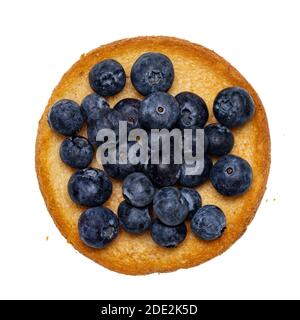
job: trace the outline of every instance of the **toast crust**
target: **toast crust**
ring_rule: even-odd
[[[80,252],[89,258],[109,269],[123,274],[139,275],[157,272],[167,272],[198,265],[222,253],[232,245],[245,231],[255,214],[265,191],[270,165],[270,139],[267,118],[260,98],[252,87],[239,72],[220,56],[205,47],[180,39],[161,36],[155,37],[140,37],[121,40],[102,46],[82,56],[64,75],[52,94],[39,123],[36,145],[36,170],[40,188],[49,212],[63,236]],[[231,153],[245,158],[253,168],[253,182],[250,188],[244,195],[236,197],[225,197],[217,193],[209,181],[197,188],[201,195],[204,204],[214,204],[223,209],[227,219],[227,228],[223,236],[212,242],[201,241],[193,235],[187,222],[188,232],[187,237],[177,248],[169,249],[160,247],[151,239],[149,231],[141,235],[131,235],[122,230],[117,238],[104,249],[93,249],[86,246],[80,240],[77,229],[78,218],[85,208],[77,205],[70,200],[67,191],[67,183],[74,170],[63,163],[59,156],[59,147],[64,138],[51,130],[47,122],[47,115],[51,106],[59,99],[68,98],[80,103],[85,96],[92,92],[88,82],[88,73],[92,66],[103,59],[112,58],[120,62],[125,70],[127,79],[125,88],[118,94],[107,99],[112,107],[121,99],[129,97],[142,99],[141,95],[135,90],[130,81],[130,70],[135,60],[143,53],[151,51],[160,52],[169,57],[173,63],[175,71],[175,79],[169,92],[174,95],[184,91],[190,91],[199,95],[206,101],[210,114],[208,123],[216,122],[212,112],[213,101],[218,92],[226,87],[237,86],[245,88],[253,97],[256,107],[256,112],[252,120],[240,128],[233,129],[235,145]],[[118,204],[123,200],[121,182],[113,179],[113,192],[111,198],[103,205],[117,213]],[[94,160],[91,166],[100,167]],[[85,128],[80,134],[85,135]]]

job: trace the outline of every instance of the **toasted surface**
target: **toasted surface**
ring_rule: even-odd
[[[56,225],[67,240],[79,251],[96,262],[114,271],[134,275],[173,271],[180,268],[188,268],[204,262],[220,254],[230,247],[245,231],[255,214],[265,190],[270,164],[270,140],[267,119],[262,103],[252,87],[227,61],[204,47],[180,39],[165,37],[137,37],[139,38],[125,39],[102,46],[82,56],[63,77],[58,85],[54,90],[40,121],[36,144],[36,169],[41,191],[49,211]],[[244,195],[237,197],[225,197],[217,193],[209,181],[197,189],[203,200],[203,204],[213,204],[219,206],[225,213],[227,220],[227,228],[223,236],[217,240],[210,242],[201,241],[193,235],[188,224],[188,234],[184,242],[176,248],[168,249],[160,247],[154,243],[148,231],[142,235],[131,235],[122,230],[116,240],[104,249],[92,249],[84,245],[80,240],[77,229],[77,222],[80,214],[86,209],[73,203],[67,194],[67,183],[74,170],[66,166],[59,158],[59,148],[64,137],[57,134],[50,129],[47,122],[47,115],[52,104],[63,98],[68,98],[80,103],[85,96],[92,92],[88,82],[88,73],[92,66],[103,59],[112,58],[120,62],[126,71],[127,81],[124,90],[117,95],[108,99],[112,107],[120,100],[127,97],[142,98],[130,83],[130,70],[135,60],[143,53],[148,51],[160,52],[166,55],[172,60],[175,70],[175,80],[169,92],[174,95],[183,91],[191,91],[201,96],[207,103],[210,112],[209,123],[216,122],[212,110],[213,99],[220,90],[230,86],[239,86],[247,89],[255,101],[256,111],[254,118],[241,128],[233,129],[235,145],[231,153],[245,158],[252,165],[254,178],[251,187]],[[118,204],[123,200],[121,182],[113,179],[113,195],[104,205],[117,213]],[[99,167],[95,160],[92,166]]]

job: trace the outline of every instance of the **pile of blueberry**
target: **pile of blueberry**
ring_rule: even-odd
[[[183,92],[174,97],[167,93],[173,82],[174,70],[171,60],[166,55],[151,52],[141,55],[134,64],[131,71],[131,81],[138,92],[145,97],[142,101],[130,98],[119,101],[112,109],[104,97],[115,95],[124,88],[126,80],[125,70],[117,61],[109,59],[96,64],[89,72],[89,83],[94,92],[85,97],[80,106],[72,100],[64,99],[54,103],[48,115],[48,122],[53,131],[68,137],[61,143],[60,156],[64,163],[79,170],[72,175],[68,183],[68,192],[72,200],[76,203],[90,208],[84,211],[79,218],[78,227],[80,237],[87,246],[94,248],[102,248],[113,240],[118,234],[120,225],[129,233],[140,234],[150,229],[152,238],[158,245],[169,248],[176,247],[185,239],[187,231],[185,220],[190,219],[192,232],[202,240],[211,241],[221,236],[226,227],[226,218],[221,209],[213,205],[202,206],[201,195],[193,188],[203,183],[209,179],[216,190],[224,196],[234,196],[242,194],[250,187],[252,180],[252,169],[246,160],[229,154],[234,144],[234,137],[230,129],[242,125],[251,119],[255,111],[254,103],[247,91],[238,87],[227,88],[218,93],[213,104],[214,117],[220,122],[205,126],[209,115],[205,101],[195,93]],[[146,130],[168,128],[191,129],[204,128],[205,136],[205,159],[203,172],[198,175],[188,175],[186,162],[181,165],[173,163],[169,164],[104,164],[104,170],[89,167],[94,155],[94,151],[100,144],[96,139],[99,129],[110,128],[117,133],[120,120],[127,121],[128,131],[137,128],[142,128]],[[118,215],[114,214],[111,210],[102,206],[112,194],[112,184],[110,177],[123,180],[123,195],[125,200],[119,204]],[[77,134],[86,122],[88,139]],[[213,164],[210,156],[221,157]],[[133,145],[129,143],[128,150]],[[176,184],[182,187],[177,189]]]

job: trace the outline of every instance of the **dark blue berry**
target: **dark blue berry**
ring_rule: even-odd
[[[207,137],[208,141],[208,147],[207,152],[212,155],[218,156],[222,156],[227,154],[232,150],[234,143],[234,137],[231,131],[227,127],[217,123],[213,124],[211,124],[205,127],[205,136]]]
[[[58,101],[52,106],[50,111],[48,115],[48,122],[51,128],[57,132],[63,135],[67,136],[71,136],[77,133],[82,127],[84,123],[84,118],[82,114],[78,104],[71,100],[67,99],[63,99]]]
[[[99,119],[87,125],[87,135],[89,140],[95,148],[101,145],[104,141],[98,141],[97,138],[98,132],[103,129],[109,129],[113,130],[111,123],[109,122],[107,118],[102,118],[104,119]]]
[[[197,211],[201,206],[202,204],[202,200],[200,194],[194,189],[185,187],[180,190],[183,197],[184,197],[188,204],[188,217],[191,219]]]
[[[212,205],[206,205],[199,209],[193,217],[191,222],[191,226],[193,233],[201,239],[209,241],[214,240],[220,237],[223,233],[226,227],[226,218],[222,210],[216,206]]]
[[[213,111],[215,116],[218,121],[229,128],[241,126],[253,117],[255,111],[255,107],[253,99],[245,89],[237,87],[231,87],[225,89],[218,93],[215,99],[213,106]]]
[[[165,187],[174,185],[176,183],[180,176],[181,169],[181,165],[177,164],[152,164],[148,164],[144,166],[144,171],[146,175],[150,178],[153,183],[160,187]]]
[[[147,129],[162,129],[164,128],[169,129],[173,127],[177,120],[179,115],[179,107],[178,103],[174,97],[167,93],[163,92],[155,92],[146,97],[141,103],[140,114],[140,119],[143,126]]]
[[[120,114],[117,110],[111,109],[100,114],[98,119],[94,119],[88,123],[87,128],[87,132],[89,141],[96,147],[102,144],[105,141],[97,141],[97,136],[98,132],[102,129],[110,129],[114,131],[117,137],[118,135],[119,125],[119,121],[121,121],[121,116]]]
[[[154,242],[160,246],[168,248],[173,248],[179,245],[186,238],[187,230],[187,229],[184,223],[174,227],[168,226],[167,226],[162,223],[157,219],[158,220],[155,220],[151,227],[151,235]]]
[[[179,104],[180,108],[180,114],[179,118],[177,122],[177,127],[181,129],[190,129],[203,128],[207,121],[209,116],[207,107],[205,102],[202,98],[195,94],[190,92],[182,92],[175,97]]]
[[[90,70],[89,77],[89,82],[92,89],[97,93],[102,96],[111,96],[116,94],[120,92],[124,88],[126,81],[126,77],[124,69],[120,63],[112,59],[107,59],[97,64]]]
[[[161,222],[162,222],[166,225],[171,226],[175,226],[181,224],[186,218],[188,214],[188,204],[185,198],[177,188],[173,187],[165,187],[156,192],[153,201],[153,208],[155,213]]]
[[[149,52],[142,55],[137,59],[132,68],[131,73],[131,80],[133,85],[136,89],[140,93],[145,96],[156,91],[168,91],[171,86],[173,82],[174,76],[174,69],[171,60],[166,56],[160,53]]]
[[[92,146],[86,138],[78,136],[67,138],[62,142],[60,149],[60,156],[63,162],[68,165],[74,168],[81,169],[85,168],[91,163],[94,154],[94,150]]]
[[[252,171],[251,167],[247,161],[237,156],[231,155],[227,155],[220,158],[214,165],[210,173],[210,178],[213,185],[217,191],[223,195],[228,196],[232,196],[239,195],[243,193],[248,190],[251,184],[252,180]]]
[[[141,102],[136,99],[128,98],[120,101],[115,105],[114,110],[117,110],[121,115],[122,122],[123,121],[127,121],[127,127],[128,131],[129,131],[136,128],[140,128],[141,126],[140,120],[139,117],[139,111]]]
[[[107,112],[110,108],[108,102],[102,97],[95,93],[91,93],[93,94],[90,94],[84,98],[81,104],[81,110],[83,115],[88,123],[92,121],[94,121],[101,118],[102,114]]]
[[[111,109],[105,115],[105,116],[111,124],[112,129],[116,132],[117,136],[118,134],[119,126],[119,122],[122,121],[122,116],[117,110]]]
[[[135,155],[132,150],[131,148],[135,145],[136,142],[128,142],[127,144],[127,163],[123,164],[119,161],[125,157],[126,157],[126,153],[121,153],[120,155],[120,150],[119,145],[117,145],[116,150],[116,163],[107,162],[106,164],[103,164],[103,167],[110,177],[116,178],[119,179],[123,179],[129,174],[137,171],[141,171],[141,165],[140,163],[136,164],[132,161],[132,158],[136,156]],[[104,152],[104,155],[107,156],[107,152]]]
[[[192,165],[185,162],[183,163],[180,176],[179,181],[180,184],[186,187],[194,187],[204,183],[205,182],[209,179],[210,171],[212,167],[212,161],[206,154],[204,157],[204,166],[203,170],[201,174],[191,175],[188,174],[187,169],[190,167],[195,167],[195,164]]]
[[[112,211],[107,208],[99,207],[90,208],[83,212],[80,217],[78,223],[78,228],[80,239],[89,247],[98,249],[104,247],[110,243],[117,237],[119,229],[119,222],[117,217]]]
[[[120,222],[121,225],[127,232],[132,233],[142,233],[150,227],[151,223],[151,218],[149,213],[149,209],[147,207],[143,208],[137,208],[130,205],[125,201],[124,201],[120,203],[118,210],[118,215]]]
[[[152,183],[145,174],[137,172],[129,174],[124,180],[123,183],[123,195],[126,201],[133,206],[138,207],[144,207],[150,204],[152,201],[155,193],[155,189]]]
[[[84,206],[93,207],[98,206],[104,203],[110,196],[112,192],[112,184],[107,174],[103,171],[99,169],[88,168],[77,171],[73,174],[70,179],[68,185],[68,192],[72,200],[76,203]]]

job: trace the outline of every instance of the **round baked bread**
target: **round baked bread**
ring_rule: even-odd
[[[270,140],[267,120],[264,108],[256,92],[240,73],[226,61],[215,53],[199,45],[180,39],[159,36],[161,37],[141,37],[121,40],[100,47],[82,56],[63,77],[58,85],[54,90],[40,121],[36,144],[36,169],[41,191],[48,209],[55,223],[65,238],[81,253],[105,267],[117,272],[134,275],[173,271],[180,268],[188,268],[204,262],[220,254],[230,247],[245,231],[255,214],[265,190],[270,164]],[[85,208],[77,205],[70,200],[67,190],[67,183],[74,170],[63,163],[59,155],[59,149],[64,137],[51,130],[47,122],[47,116],[50,108],[58,99],[67,98],[80,103],[86,95],[92,92],[88,80],[88,74],[92,66],[104,59],[112,58],[120,62],[124,68],[127,76],[126,86],[120,93],[107,99],[112,106],[125,97],[142,98],[134,88],[129,77],[131,68],[136,59],[142,54],[150,51],[163,53],[169,57],[174,64],[175,74],[174,82],[169,92],[173,95],[183,91],[190,91],[200,95],[206,102],[210,111],[209,122],[216,122],[212,110],[213,101],[219,91],[227,87],[236,86],[245,88],[255,101],[256,111],[251,121],[239,128],[233,129],[235,145],[231,153],[242,157],[251,164],[253,171],[253,182],[249,190],[244,195],[233,197],[224,197],[214,189],[209,181],[197,188],[202,197],[203,204],[213,204],[219,206],[225,213],[227,220],[227,229],[219,239],[210,242],[200,240],[193,235],[187,222],[188,231],[186,239],[176,248],[168,249],[159,246],[152,240],[149,231],[141,235],[133,235],[121,230],[119,235],[113,242],[103,249],[89,248],[80,240],[77,227],[78,218]],[[121,182],[113,179],[113,194],[104,205],[116,213],[119,203],[123,200]],[[100,167],[95,160],[91,166]],[[83,129],[80,135],[85,135],[85,129]]]

